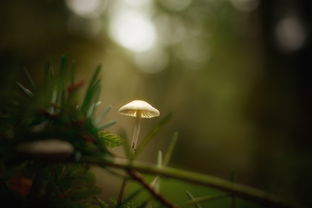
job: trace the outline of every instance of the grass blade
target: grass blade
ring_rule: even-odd
[[[92,105],[92,101],[94,100],[96,96],[99,96],[100,88],[100,79],[98,78],[101,68],[101,66],[98,66],[93,74],[93,75],[89,83],[87,90],[86,90],[84,98],[80,109],[82,113],[86,113],[91,105]]]
[[[99,197],[95,197],[95,200],[99,203],[97,204],[101,207],[99,208],[109,208],[109,205],[101,199]]]
[[[111,126],[117,123],[117,121],[113,120],[111,121],[110,121],[106,123],[99,127],[99,130],[102,130]]]
[[[169,146],[165,155],[165,157],[163,160],[162,151],[159,151],[158,153],[157,166],[159,167],[166,166],[169,162],[173,151],[177,141],[178,135],[178,134],[176,131],[171,139]],[[153,180],[151,184],[152,187],[156,187],[155,188],[158,192],[160,189],[159,176],[156,176]]]
[[[167,150],[165,155],[163,164],[164,166],[168,165],[169,162],[171,158],[172,154],[177,142],[178,136],[178,132],[174,132],[174,133],[171,139]]]
[[[109,106],[105,108],[96,119],[95,122],[95,124],[99,124],[101,122],[111,109],[113,107]]]
[[[94,114],[95,110],[101,103],[101,101],[99,101],[91,105],[87,113],[87,118],[92,118],[92,117]]]
[[[26,77],[31,86],[32,89],[35,89],[36,87],[31,75],[30,75],[29,71],[25,68],[23,70]]]
[[[17,82],[16,83],[21,90],[27,95],[29,96],[33,96],[33,93],[28,89],[21,84],[22,83]]]
[[[217,199],[224,198],[230,196],[229,194],[214,194],[216,195],[211,195],[199,197],[194,198],[191,200],[186,203],[190,205],[191,205],[191,204],[204,202]]]
[[[156,176],[151,183],[151,186],[154,187],[157,192],[159,192],[160,188],[159,176]],[[162,151],[158,151],[157,163],[157,167],[161,168],[163,164],[163,156]]]
[[[52,79],[54,75],[54,71],[53,66],[49,63],[47,63],[45,69],[44,77],[45,83],[47,83],[52,80]]]
[[[95,83],[98,79],[99,74],[101,70],[101,66],[102,67],[100,64],[99,67],[98,65],[90,81],[90,83],[89,87],[95,84]]]
[[[124,137],[123,145],[122,145],[124,152],[125,155],[128,160],[131,161],[134,159],[134,154],[132,150],[131,149],[131,144],[130,146],[129,140],[125,134],[124,133],[123,139]]]
[[[128,197],[121,201],[122,202],[118,204],[117,203],[116,208],[121,208],[126,204],[131,201],[140,194],[143,190],[144,189],[139,189],[135,191],[128,195]]]
[[[139,144],[135,155],[138,155],[144,148],[154,137],[161,129],[163,126],[169,122],[173,114],[169,113],[161,120],[156,124],[154,128],[151,129],[143,139],[141,143]]]
[[[194,206],[197,208],[203,208],[196,202],[194,202],[194,197],[189,191],[185,191],[187,196],[189,197],[191,201],[193,201]]]
[[[75,82],[75,76],[73,76],[77,73],[76,70],[77,72],[76,68],[77,70],[76,66],[76,62],[73,61],[71,64],[70,70],[71,72],[69,77],[69,81],[72,86]]]
[[[93,101],[97,102],[100,92],[100,81],[99,79],[95,81],[93,85],[89,85],[89,86],[85,94],[85,96],[83,100],[83,102],[81,106],[81,112],[85,114],[88,112],[89,108],[93,105],[92,103]]]
[[[65,56],[61,57],[61,59],[59,68],[60,72],[59,70],[61,76],[65,74],[67,67],[67,58],[68,57]]]
[[[148,203],[149,205],[149,200],[146,200],[140,204],[137,208],[143,208],[147,207]]]

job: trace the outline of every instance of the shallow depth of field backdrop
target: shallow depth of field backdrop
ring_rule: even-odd
[[[296,201],[303,207],[312,206],[312,202],[309,191],[312,185],[311,146],[311,79],[310,72],[312,64],[311,38],[312,2],[308,0],[175,0],[48,0],[12,0],[0,2],[0,83],[2,88],[9,88],[15,85],[16,76],[23,80],[22,70],[25,66],[38,81],[47,62],[57,63],[62,55],[66,54],[71,62],[75,62],[79,79],[89,79],[96,65],[102,64],[103,105],[113,107],[109,117],[119,122],[110,131],[132,135],[132,120],[119,115],[117,111],[120,106],[134,99],[145,99],[159,109],[163,115],[169,112],[173,112],[173,119],[149,146],[140,160],[156,162],[157,150],[167,146],[166,139],[175,131],[179,132],[180,137],[171,162],[172,166],[214,175],[228,179],[234,171],[238,181]],[[103,186],[103,193],[109,197],[115,197],[121,182],[117,180],[107,185],[107,177],[100,170],[96,170],[99,183]],[[156,122],[157,118],[143,123],[143,133]]]

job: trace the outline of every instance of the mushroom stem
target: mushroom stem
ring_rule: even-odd
[[[136,147],[138,142],[138,139],[140,131],[141,123],[141,112],[139,111],[138,110],[137,115],[135,120],[135,124],[134,129],[132,142],[131,147],[134,153],[136,151]]]

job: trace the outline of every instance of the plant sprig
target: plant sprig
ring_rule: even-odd
[[[84,94],[79,103],[79,91],[84,85],[83,81],[75,81],[74,73],[70,69],[67,58],[63,57],[60,62],[59,66],[55,68],[52,64],[47,64],[43,83],[39,84],[34,82],[29,72],[25,69],[25,75],[28,81],[28,85],[17,82],[18,93],[3,92],[4,97],[0,113],[0,186],[5,185],[6,189],[0,188],[0,195],[9,196],[5,200],[13,199],[17,203],[40,206],[36,203],[50,203],[52,207],[79,207],[86,208],[91,206],[101,208],[123,207],[140,208],[147,207],[149,203],[149,198],[137,205],[130,203],[144,190],[149,193],[154,199],[165,207],[177,207],[145,180],[143,173],[156,176],[156,182],[161,176],[221,190],[226,196],[230,196],[234,199],[240,198],[254,201],[258,203],[282,208],[291,207],[289,204],[270,194],[248,186],[210,176],[168,167],[169,162],[177,140],[178,134],[174,134],[163,158],[161,152],[159,155],[158,164],[148,164],[137,161],[136,157],[159,132],[171,118],[171,113],[164,116],[144,137],[135,154],[131,152],[129,142],[118,135],[107,131],[108,127],[115,124],[115,120],[102,123],[111,107],[104,108],[101,113],[97,113],[100,107],[101,81],[100,76],[101,66],[97,67],[88,83]],[[98,166],[119,177],[123,178],[125,184],[130,178],[140,184],[142,188],[138,191],[125,195],[123,186],[117,201],[109,203],[99,197],[100,189],[96,186],[94,174],[89,170],[92,165]],[[43,140],[53,138],[66,141],[73,146],[74,151],[70,158],[55,158],[48,160],[30,155],[24,156],[16,149],[19,144],[32,141]],[[111,153],[110,148],[121,146],[125,147],[128,159],[121,159]],[[29,193],[11,185],[13,181],[21,181],[32,182]],[[186,192],[190,199],[190,204],[200,207],[199,203],[215,197],[211,196],[194,198],[191,192]],[[124,170],[124,175],[111,170],[113,168]],[[25,197],[17,194],[25,194]]]

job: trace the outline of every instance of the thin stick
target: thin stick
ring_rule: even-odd
[[[112,159],[100,160],[97,158],[86,157],[81,161],[91,164],[98,165],[103,167],[110,166],[127,170],[130,169],[139,171],[143,173],[158,175],[169,178],[172,178],[184,181],[209,187],[218,189],[229,193],[234,194],[238,197],[245,199],[250,200],[257,202],[261,204],[270,205],[277,207],[284,208],[288,208],[292,207],[292,206],[276,197],[272,195],[257,189],[244,185],[232,182],[219,178],[207,175],[166,167],[158,168],[157,166],[144,163],[136,161],[130,161],[123,159],[117,159],[119,158]]]
[[[120,192],[119,193],[117,202],[118,206],[122,203],[122,201],[125,190],[127,182],[127,178],[124,178],[121,185]]]
[[[177,208],[176,206],[171,203],[171,202],[166,199],[160,194],[157,192],[146,182],[145,181],[142,176],[141,176],[137,173],[132,170],[128,170],[128,172],[129,176],[141,184],[146,190],[150,192],[151,195],[163,205],[166,207],[171,208]]]

